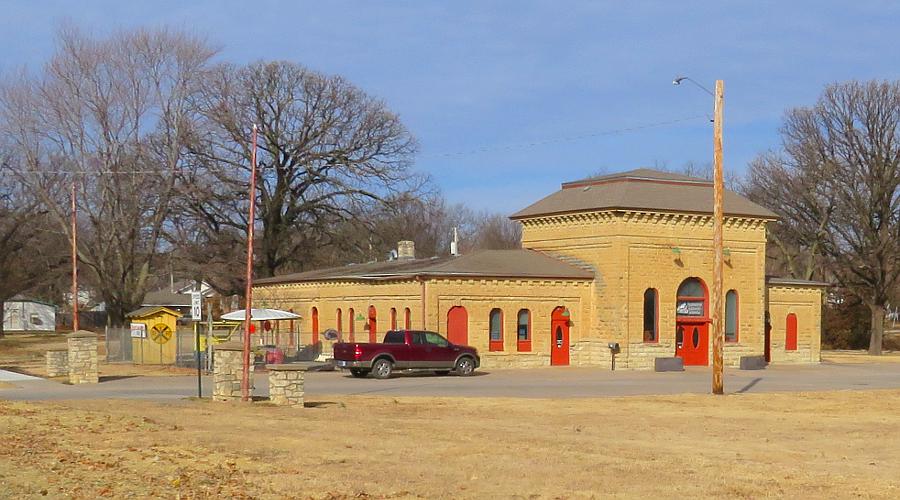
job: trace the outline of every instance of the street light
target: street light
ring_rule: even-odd
[[[713,137],[714,141],[713,161],[714,179],[713,236],[713,249],[714,253],[713,270],[712,313],[711,324],[713,332],[713,369],[712,392],[718,395],[724,394],[723,377],[723,348],[724,344],[723,313],[723,268],[724,254],[723,235],[724,215],[723,208],[724,186],[722,156],[723,111],[724,103],[724,80],[716,80],[715,93],[687,76],[678,76],[673,81],[673,85],[679,85],[684,81],[688,81],[714,97]]]

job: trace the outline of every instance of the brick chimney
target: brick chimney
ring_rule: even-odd
[[[414,241],[405,240],[403,241],[399,241],[397,245],[397,249],[398,259],[415,259],[415,245]]]

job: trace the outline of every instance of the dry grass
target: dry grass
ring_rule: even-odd
[[[0,433],[5,437],[0,452],[0,491],[12,497],[26,496],[211,498],[215,497],[304,498],[425,498],[712,497],[866,497],[897,498],[900,494],[900,436],[897,432],[900,391],[733,395],[721,397],[699,395],[561,400],[340,397],[317,399],[305,409],[189,401],[168,404],[128,401],[56,403],[0,403]]]
[[[0,368],[46,378],[46,350],[67,349],[66,334],[60,333],[34,332],[36,333],[7,333],[0,341]],[[99,365],[99,372],[101,377],[114,376],[156,376],[189,375],[196,372],[190,369],[171,366],[149,365],[134,365],[130,363],[107,363],[103,360],[105,356],[105,347],[102,334],[99,339],[99,354],[101,361]]]
[[[871,356],[864,350],[832,350],[828,351],[822,350],[821,357],[823,362],[860,364],[863,363],[900,363],[900,351],[886,351],[880,356]]]

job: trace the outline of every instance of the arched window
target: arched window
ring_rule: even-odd
[[[798,325],[797,316],[793,313],[787,314],[786,324],[785,350],[792,351],[797,350],[798,338],[797,339],[798,329]]]
[[[682,282],[678,289],[677,294],[676,312],[677,316],[692,318],[702,318],[707,317],[707,295],[705,286],[698,278],[688,278]]]
[[[376,308],[371,304],[368,309],[368,323],[367,328],[369,332],[369,342],[373,343],[377,342],[377,317]]]
[[[397,312],[396,308],[391,308],[390,311],[390,326],[391,330],[396,330],[397,328]]]
[[[489,351],[503,351],[502,313],[501,310],[495,308],[490,311],[489,320]]]
[[[736,290],[730,290],[726,293],[725,300],[725,325],[724,334],[726,342],[738,342],[738,296]]]
[[[405,308],[404,315],[404,321],[406,331],[411,329],[411,312],[410,308]]]
[[[340,308],[339,307],[336,311],[336,330],[339,332],[343,332],[342,325],[342,312]]]
[[[348,308],[348,324],[349,342],[355,342],[355,314],[353,308]]]
[[[527,309],[521,309],[517,315],[517,350],[523,352],[531,352],[531,324],[530,311]]]
[[[658,342],[658,294],[656,289],[649,288],[644,292],[643,301],[643,342],[652,343]]]
[[[311,311],[311,323],[312,344],[317,344],[319,340],[319,324],[318,311],[316,307],[313,307]]]

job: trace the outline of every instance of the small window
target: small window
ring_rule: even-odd
[[[706,298],[705,291],[703,286],[697,278],[691,278],[684,281],[679,288],[677,293],[678,297]]]
[[[449,347],[449,342],[445,338],[438,334],[433,332],[426,332],[424,333],[427,343],[433,345],[440,347]]]
[[[312,323],[311,328],[312,340],[312,344],[317,344],[319,341],[319,324],[318,311],[316,307],[313,307],[311,311],[311,321]]]
[[[348,324],[349,342],[355,342],[355,314],[353,308],[348,308]]]
[[[500,309],[492,309],[489,316],[489,351],[503,351],[502,321],[502,313]]]
[[[31,314],[30,321],[32,325],[39,326],[43,325],[43,322],[39,315],[35,314]]]
[[[336,329],[339,333],[343,331],[342,324],[342,312],[340,308],[339,307],[336,311]]]
[[[531,351],[531,333],[530,328],[531,324],[530,317],[530,311],[527,309],[521,309],[517,315],[517,351]]]
[[[725,342],[738,342],[738,297],[735,290],[730,290],[726,293],[725,308]]]
[[[643,342],[652,343],[658,342],[658,291],[652,288],[648,288],[644,293],[643,300]]]
[[[411,312],[410,308],[405,308],[404,315],[404,317],[405,329],[409,330],[411,327]],[[424,328],[424,325],[421,327]]]
[[[383,343],[388,344],[402,344],[405,342],[404,333],[396,331],[388,331],[385,336]]]
[[[397,329],[397,312],[396,308],[391,308],[390,311],[390,327],[393,331]]]

